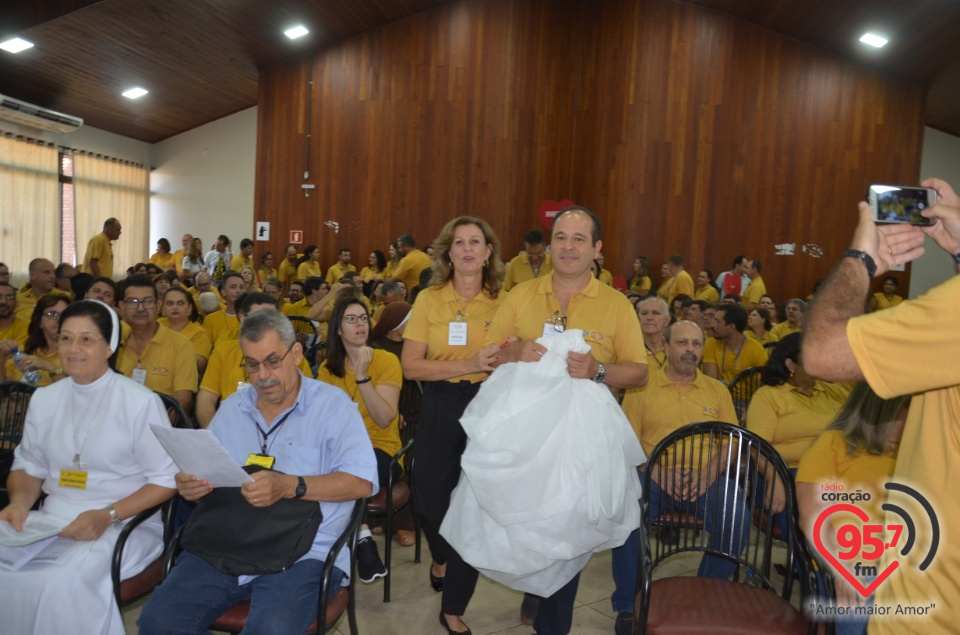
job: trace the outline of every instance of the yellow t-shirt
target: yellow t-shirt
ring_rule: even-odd
[[[600,282],[608,286],[612,286],[613,277],[611,272],[605,269],[601,269],[598,279]]]
[[[798,388],[786,383],[775,386],[762,386],[754,394],[750,402],[746,419],[747,428],[771,443],[791,468],[797,467],[803,454],[836,417],[849,395],[850,384],[839,384],[817,381],[812,389],[812,394],[808,397]]]
[[[631,280],[629,287],[629,290],[637,293],[642,296],[644,296],[648,294],[652,287],[652,281],[649,276],[644,276],[641,278],[634,276]]]
[[[553,270],[552,257],[548,254],[544,253],[544,259],[536,276],[530,263],[528,254],[524,253],[515,257],[509,262],[503,285],[503,289],[508,291],[518,284],[545,275]]]
[[[13,360],[12,355],[7,358],[4,369],[5,371],[6,381],[21,381],[23,374]],[[30,354],[52,363],[59,369],[61,366],[58,351],[54,350],[51,354],[46,354],[41,351],[36,351]],[[39,370],[40,378],[36,385],[38,387],[48,386],[53,383],[49,373],[44,370]]]
[[[239,318],[235,315],[228,315],[225,310],[220,310],[205,317],[202,326],[208,335],[211,342],[216,343],[224,333],[228,333],[232,331],[238,331],[240,325]]]
[[[393,261],[388,261],[382,273],[382,277],[384,280],[388,280],[393,277],[393,273],[395,272],[398,263],[394,263]]]
[[[40,298],[35,296],[29,288],[24,287],[16,294],[17,306],[14,318],[26,321],[28,325],[37,304]],[[71,299],[70,294],[55,288],[43,295],[59,295],[65,298],[69,302]]]
[[[912,631],[921,624],[924,635],[943,635],[956,633],[960,617],[960,605],[954,601],[960,594],[960,544],[950,533],[960,526],[960,506],[956,505],[956,489],[960,479],[960,368],[956,361],[960,356],[960,338],[956,337],[956,316],[960,311],[960,276],[955,276],[916,299],[906,301],[891,309],[868,314],[850,320],[847,325],[847,337],[859,367],[874,391],[883,398],[913,394],[899,449],[893,480],[917,488],[938,514],[941,534],[937,556],[924,573],[917,567],[929,549],[929,523],[916,517],[918,540],[908,558],[900,557],[901,567],[878,588],[877,604],[913,606],[936,604],[936,608],[915,622],[892,619],[871,619],[868,632],[895,635]],[[877,565],[883,570],[895,554],[889,549]]]
[[[176,391],[185,390],[196,393],[198,384],[198,374],[193,346],[190,340],[183,335],[160,324],[157,332],[147,345],[143,353],[139,355],[131,350],[125,343],[121,344],[117,362],[117,370],[125,376],[133,378],[133,371],[138,368],[143,368],[147,372],[144,385],[151,390],[172,396]]]
[[[486,342],[491,323],[503,302],[503,294],[492,299],[484,291],[467,301],[456,293],[451,282],[441,287],[429,287],[421,291],[417,296],[403,335],[404,339],[426,344],[426,359],[443,361],[468,359],[474,356]],[[466,345],[450,345],[450,323],[465,322],[467,326]],[[477,382],[485,380],[488,373],[481,372],[454,377],[447,380],[452,382],[463,381]]]
[[[802,331],[802,327],[792,327],[788,321],[784,321],[774,326],[773,326],[769,333],[772,338],[776,341],[779,341],[791,333],[798,333]]]
[[[895,472],[896,456],[889,452],[877,456],[866,452],[851,456],[841,430],[825,430],[803,455],[799,462],[795,481],[823,485],[838,483],[843,485],[843,492],[852,494],[858,491],[870,494],[870,501],[857,501],[856,506],[864,509],[869,514],[871,523],[880,524],[883,517],[882,505],[886,498],[885,484]],[[835,530],[846,524],[853,524],[859,528],[864,524],[856,515],[844,512],[838,512],[828,517]]]
[[[682,294],[686,294],[692,298],[695,293],[693,280],[687,271],[683,270],[677,274],[668,290],[668,297],[666,298],[668,305],[672,306],[674,298]]]
[[[758,305],[763,296],[766,295],[766,288],[761,276],[757,276],[757,278],[751,280],[741,298],[741,305],[746,308],[750,308],[750,304]]]
[[[242,267],[248,266],[256,270],[254,263],[253,257],[245,258],[242,253],[238,253],[231,259],[230,266],[231,270],[239,272]]]
[[[365,283],[369,282],[378,276],[385,279],[385,271],[377,271],[373,268],[368,266],[363,268],[360,273],[361,278]]]
[[[305,281],[310,277],[322,277],[322,269],[319,264],[319,263],[314,260],[310,260],[301,264],[297,267],[297,280]]]
[[[287,285],[290,282],[297,279],[297,267],[295,264],[291,264],[288,259],[284,259],[281,263],[278,269],[278,279],[283,285]]]
[[[288,303],[284,305],[281,311],[284,315],[291,316],[298,316],[306,318],[309,311],[313,306],[307,301],[307,297],[293,303]]]
[[[573,295],[569,302],[566,318],[566,329],[583,329],[585,339],[590,346],[593,357],[604,363],[647,363],[640,325],[632,305],[625,295],[591,277],[586,287]],[[545,325],[554,323],[554,315],[560,315],[559,303],[553,291],[554,271],[537,279],[520,284],[512,290],[504,301],[487,335],[485,343],[502,343],[511,335],[523,340],[536,339],[544,334]]]
[[[90,261],[94,259],[98,260],[99,275],[111,278],[113,277],[113,257],[112,246],[109,238],[102,232],[92,237],[88,243],[82,266],[82,272],[96,275],[90,267]]]
[[[189,322],[179,331],[175,331],[188,338],[193,346],[195,355],[199,355],[209,360],[213,344],[208,333],[204,329],[202,325],[196,322]],[[156,320],[165,327],[170,328],[168,318],[162,317]]]
[[[340,280],[347,271],[357,272],[357,268],[352,264],[347,265],[345,270],[338,261],[328,269],[327,274],[325,279],[328,284],[332,285],[340,281]]]
[[[716,288],[708,284],[695,292],[694,299],[697,300],[702,300],[711,303],[716,303],[720,301],[719,293]]]
[[[665,301],[667,301],[669,306],[668,298],[669,298],[672,286],[673,286],[675,279],[674,277],[670,277],[661,284],[658,290],[656,295]]]
[[[622,407],[640,441],[647,457],[662,439],[672,432],[688,424],[704,421],[720,421],[736,424],[737,418],[730,393],[721,383],[697,370],[696,380],[688,384],[679,384],[671,381],[663,370],[652,373],[644,390],[632,389],[626,391]]]
[[[179,249],[173,253],[173,263],[176,271],[179,273],[183,271],[182,263],[185,253],[183,249]]]
[[[257,279],[262,290],[262,288],[269,278],[275,278],[279,280],[279,274],[277,269],[272,269],[266,270],[261,268],[256,270]]]
[[[773,335],[773,330],[766,331],[763,337],[758,337],[752,329],[748,328],[743,332],[746,336],[762,345],[779,341],[780,340]]]
[[[903,297],[895,294],[892,299],[888,300],[883,292],[879,292],[872,295],[876,301],[876,310],[891,308],[898,305],[903,301]]]
[[[0,341],[5,340],[14,340],[22,350],[28,336],[29,320],[20,318],[15,316],[10,326],[0,328]],[[34,310],[31,307],[31,315]]]
[[[431,267],[431,259],[426,253],[418,249],[414,249],[401,259],[394,272],[392,273],[392,277],[402,280],[407,288],[408,292],[415,286],[419,285],[419,280],[421,272],[425,269]]]
[[[219,396],[222,401],[237,391],[240,383],[250,383],[250,379],[243,366],[243,353],[238,340],[223,340],[215,345],[200,384],[200,390],[208,392]],[[298,368],[305,377],[314,378],[306,358],[302,357]]]
[[[167,253],[168,254],[163,254],[158,251],[153,254],[148,262],[155,264],[165,270],[170,269],[175,269],[175,254]]]
[[[710,338],[705,342],[702,363],[713,363],[717,365],[718,379],[727,386],[742,371],[753,367],[766,365],[768,355],[763,346],[757,341],[748,337],[745,341],[739,353],[725,346],[725,342],[715,338]]]
[[[380,449],[393,457],[402,447],[399,431],[399,413],[386,428],[380,428],[369,413],[357,384],[354,370],[345,364],[346,372],[343,378],[335,376],[328,368],[326,362],[318,369],[317,379],[342,389],[346,392],[357,405],[374,448]],[[401,388],[403,378],[400,362],[394,354],[381,349],[374,349],[373,358],[367,371],[373,386],[387,385]]]

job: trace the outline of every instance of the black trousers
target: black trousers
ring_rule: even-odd
[[[579,582],[580,572],[571,580],[552,595],[541,599],[534,626],[537,635],[565,635],[569,633],[572,627],[572,615]]]
[[[466,407],[479,390],[480,384],[438,381],[425,383],[414,449],[415,461],[414,504],[425,536],[429,544],[433,560],[439,564],[447,564],[442,601],[443,612],[450,615],[463,615],[476,586],[478,574],[474,568],[464,562],[455,551],[439,533],[439,528],[448,509],[451,495],[459,480],[461,472],[461,459],[467,439],[459,421]]]

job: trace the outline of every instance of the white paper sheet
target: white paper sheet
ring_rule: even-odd
[[[59,533],[65,526],[62,522],[54,519],[47,515],[30,513],[26,519],[22,532],[17,532],[7,521],[0,521],[0,545],[8,547],[18,547],[31,544]]]
[[[216,487],[237,487],[254,480],[233,459],[209,430],[197,430],[179,429],[156,425],[151,425],[152,431],[182,472],[193,475],[210,482]]]

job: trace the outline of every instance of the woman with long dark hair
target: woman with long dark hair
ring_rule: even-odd
[[[304,281],[313,276],[322,277],[322,269],[319,262],[321,256],[319,248],[315,245],[308,245],[304,251],[304,255],[298,260],[297,275],[297,279]]]
[[[202,374],[206,368],[212,349],[213,344],[207,331],[202,327],[203,317],[197,307],[192,294],[182,287],[170,287],[162,297],[163,317],[158,318],[158,322],[190,339],[194,349],[198,370]]]
[[[16,364],[11,354],[4,363],[0,364],[0,381],[20,381],[26,372],[39,371],[41,379],[34,385],[45,386],[62,379],[66,376],[60,361],[57,346],[57,336],[60,316],[69,304],[69,299],[62,296],[49,294],[41,297],[37,302],[28,327],[28,336],[24,345],[20,351],[23,355]],[[9,351],[9,347],[4,347],[0,343],[0,350]]]

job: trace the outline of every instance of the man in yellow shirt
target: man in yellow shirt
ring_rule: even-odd
[[[297,246],[293,244],[289,244],[286,248],[285,254],[285,258],[280,264],[278,270],[278,279],[284,286],[288,285],[293,281],[297,280],[297,264],[299,257]]]
[[[665,262],[661,268],[661,283],[657,290],[656,295],[662,299],[670,305],[669,301],[668,301],[675,279],[670,272],[669,264]]]
[[[158,323],[156,318],[159,310],[155,287],[147,276],[135,275],[125,280],[122,286],[121,314],[125,322],[130,326],[129,333],[121,343],[117,359],[117,371],[152,390],[175,397],[189,414],[193,411],[194,397],[198,383],[198,373],[193,345],[187,337]]]
[[[722,421],[736,424],[737,418],[730,393],[723,385],[698,370],[704,345],[703,331],[693,322],[681,321],[670,326],[666,332],[668,362],[663,371],[653,374],[644,391],[629,390],[624,400],[623,409],[648,455],[665,436],[686,425],[701,421]],[[708,487],[705,494],[683,501],[668,494],[676,480],[688,478],[689,466],[675,466],[675,471],[661,470],[659,476],[651,481],[650,504],[647,521],[651,524],[663,513],[678,510],[695,513],[703,519],[711,548],[719,549],[732,542],[731,536],[742,533],[741,550],[748,531],[734,532],[734,518],[748,523],[742,501],[728,481],[726,493],[719,487]],[[623,546],[612,549],[613,568],[616,588],[611,598],[613,608],[618,614],[617,629],[632,623],[637,579],[636,575],[639,558],[639,530],[633,532]],[[736,563],[717,557],[703,556],[698,576],[722,579],[728,578],[737,567]],[[717,496],[727,503],[724,510],[714,510]],[[666,508],[657,508],[665,499],[671,501]],[[712,473],[707,479],[726,478]],[[739,502],[739,510],[733,506]]]
[[[403,234],[397,240],[397,248],[403,255],[393,274],[393,278],[403,282],[407,290],[408,294],[415,286],[419,285],[419,279],[421,272],[431,266],[431,260],[429,256],[417,248],[415,241],[411,235]]]
[[[212,343],[216,344],[222,336],[231,339],[237,339],[240,324],[235,311],[235,300],[245,291],[245,285],[242,275],[233,271],[229,271],[220,282],[220,295],[224,302],[223,309],[206,316],[203,322],[203,327],[209,336]]]
[[[598,278],[600,282],[608,286],[612,286],[613,277],[611,272],[603,268],[605,263],[605,258],[602,252],[598,254],[597,261],[600,271]]]
[[[17,305],[16,317],[29,321],[33,313],[34,308],[41,297],[47,294],[58,294],[70,300],[70,294],[55,288],[55,265],[47,259],[38,258],[31,261],[28,266],[29,274],[29,286],[25,285],[16,296]]]
[[[102,232],[92,237],[88,243],[82,267],[82,271],[97,277],[101,276],[113,278],[113,262],[112,241],[117,240],[121,234],[122,226],[116,218],[109,218],[104,223]]]
[[[767,360],[767,352],[760,343],[745,336],[743,332],[746,327],[746,313],[742,307],[734,304],[721,304],[716,307],[713,323],[714,337],[707,341],[703,354],[703,372],[710,377],[718,379],[725,385],[729,386],[731,381],[742,371],[757,366],[763,366]]]
[[[182,240],[182,248],[174,252],[173,256],[175,269],[178,274],[181,274],[183,270],[183,258],[193,238],[192,234],[184,234]]]
[[[960,545],[950,533],[960,526],[960,508],[956,503],[956,487],[960,480],[960,394],[960,339],[956,334],[956,316],[960,308],[960,276],[955,276],[919,297],[889,309],[864,315],[864,300],[869,292],[871,277],[884,275],[891,266],[909,262],[922,255],[924,233],[955,259],[960,251],[960,200],[948,184],[938,179],[928,179],[920,185],[938,190],[940,202],[922,212],[924,217],[937,219],[934,225],[922,229],[909,225],[875,225],[869,204],[859,203],[859,221],[850,247],[818,290],[806,319],[803,352],[803,365],[810,374],[833,382],[865,379],[879,396],[887,399],[902,395],[913,395],[904,428],[892,481],[912,487],[924,497],[937,515],[941,534],[935,558],[923,572],[918,565],[932,548],[931,525],[925,513],[915,514],[917,546],[907,558],[894,549],[884,551],[877,568],[882,571],[898,560],[900,567],[876,589],[875,606],[890,608],[887,616],[873,615],[867,628],[870,635],[888,635],[919,632],[929,635],[955,634],[960,620],[960,576]],[[909,615],[916,608],[926,609],[921,615]]]
[[[9,340],[16,342],[17,346],[22,348],[26,342],[28,331],[29,321],[16,317],[17,297],[14,287],[7,282],[0,282],[0,341]]]
[[[300,300],[294,301],[294,291],[295,283],[291,283],[291,302],[285,306],[284,314],[288,316],[295,316],[307,317],[312,307],[317,304],[327,295],[327,291],[321,292],[321,288],[326,289],[325,282],[320,276],[312,276],[299,285],[303,294]]]
[[[328,269],[325,279],[328,285],[332,285],[338,282],[348,272],[357,272],[356,267],[350,263],[351,259],[351,250],[347,247],[341,247],[338,254],[339,260]]]
[[[670,311],[665,301],[657,297],[649,297],[640,301],[637,306],[637,311],[640,321],[644,344],[647,357],[648,369],[651,374],[664,368],[667,360],[665,333],[667,328],[671,322]]]
[[[253,256],[254,250],[254,240],[247,238],[243,238],[240,244],[240,252],[233,257],[230,263],[230,270],[239,272],[244,266],[248,266],[256,270],[257,268],[254,264]]]
[[[803,328],[803,320],[806,307],[806,302],[795,298],[788,301],[786,305],[786,320],[773,327],[770,332],[772,337],[777,341],[782,340],[787,334],[801,332]]]
[[[587,353],[568,353],[568,374],[573,378],[588,379],[617,389],[639,387],[647,382],[647,366],[640,326],[632,305],[623,294],[603,284],[593,276],[593,263],[602,248],[600,218],[585,208],[576,206],[561,210],[553,219],[551,247],[554,270],[542,277],[522,283],[514,288],[503,301],[484,340],[485,344],[505,344],[495,365],[511,362],[536,362],[547,351],[535,339],[567,329],[582,329],[591,350]],[[540,599],[534,626],[538,633],[569,633],[571,628],[573,607],[579,580],[579,573],[552,596]],[[635,590],[631,588],[631,608]],[[636,569],[636,559],[631,566]]]
[[[679,295],[684,294],[692,298],[695,294],[695,287],[692,278],[689,273],[685,271],[682,256],[678,254],[673,254],[668,258],[667,265],[669,272],[673,282],[668,290],[666,299],[668,306],[672,307],[674,298]]]
[[[221,339],[214,347],[200,385],[200,389],[197,395],[196,419],[201,427],[207,427],[217,410],[219,403],[243,387],[250,387],[250,378],[242,366],[243,354],[238,339]],[[260,292],[244,293],[239,299],[237,309],[239,321],[243,322],[244,318],[260,310],[269,309],[276,310],[276,303],[270,295]],[[299,369],[306,377],[315,378],[305,357],[300,360]]]
[[[523,237],[524,252],[513,258],[508,264],[503,286],[504,290],[509,291],[519,283],[534,279],[546,274],[553,270],[552,260],[550,254],[546,252],[546,243],[542,232],[538,230],[530,230]]]
[[[750,281],[742,296],[741,301],[742,306],[749,311],[757,307],[761,299],[766,293],[765,285],[761,276],[762,265],[759,260],[753,259],[747,267],[745,272]]]
[[[225,307],[225,302],[217,289],[213,284],[210,274],[205,271],[200,271],[194,277],[194,284],[189,291],[193,296],[199,308],[199,295],[206,292],[213,292],[217,297],[220,308]]]

